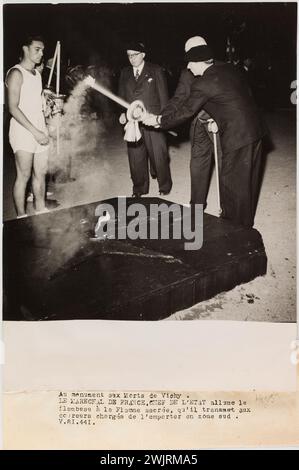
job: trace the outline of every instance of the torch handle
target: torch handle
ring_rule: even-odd
[[[105,96],[109,98],[123,107],[129,110],[129,114],[135,104],[135,105],[141,102],[137,100],[130,104],[121,98],[117,96],[105,88],[100,85],[100,84],[96,83],[94,78],[88,75],[85,79],[85,83]],[[168,131],[169,133],[170,134],[177,137],[177,133],[172,131]],[[140,104],[144,107],[143,103]]]
[[[89,83],[90,86],[101,93],[102,94],[109,98],[123,107],[127,109],[129,108],[129,106],[131,105],[121,98],[115,95],[111,92],[97,83]]]

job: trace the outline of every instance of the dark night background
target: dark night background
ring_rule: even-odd
[[[202,35],[213,48],[216,58],[227,60],[226,43],[228,35],[232,38],[241,62],[248,57],[251,61],[250,81],[260,105],[267,107],[290,106],[290,84],[296,77],[296,41],[297,7],[296,3],[216,3],[212,4],[198,3],[186,4],[180,3],[154,4],[21,4],[7,5],[3,6],[4,38],[4,72],[18,61],[21,39],[29,33],[41,34],[44,38],[46,47],[45,58],[53,56],[57,39],[61,41],[63,66],[92,65],[108,67],[111,72],[112,82],[111,86],[115,89],[120,69],[127,64],[125,49],[126,40],[137,39],[145,42],[148,51],[147,59],[163,65],[168,73],[170,92],[174,90],[180,70],[184,65],[183,61],[184,41],[194,35]]]

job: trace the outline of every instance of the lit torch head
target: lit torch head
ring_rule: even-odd
[[[146,111],[145,107],[142,101],[138,100],[134,100],[130,105],[127,112],[127,116],[128,120],[141,121],[145,117]]]
[[[94,86],[95,82],[95,78],[91,77],[93,76],[88,75],[84,80],[84,83],[89,86],[92,87]]]

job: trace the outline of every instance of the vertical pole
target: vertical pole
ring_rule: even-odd
[[[53,74],[56,61],[57,57],[58,47],[58,42],[56,45],[53,61],[51,68],[51,69],[47,85],[47,88],[49,88],[51,83]]]
[[[59,95],[60,89],[60,71],[61,53],[61,48],[60,41],[57,41],[57,61],[56,78],[56,95]]]
[[[57,58],[56,79],[56,92],[57,100],[59,95],[60,89],[60,73],[61,53],[61,46],[60,41],[57,41]],[[57,147],[57,155],[61,154],[60,153],[60,110],[58,110],[57,115],[56,129]]]
[[[56,131],[57,147],[57,155],[61,154],[60,153],[60,113],[58,112],[56,116]]]

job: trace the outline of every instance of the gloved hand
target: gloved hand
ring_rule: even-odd
[[[210,119],[208,122],[208,131],[214,133],[214,134],[218,132],[218,128],[217,124],[214,120]]]
[[[159,127],[159,125],[157,123],[157,115],[151,114],[152,113],[147,113],[144,119],[143,118],[143,122],[146,126]]]

